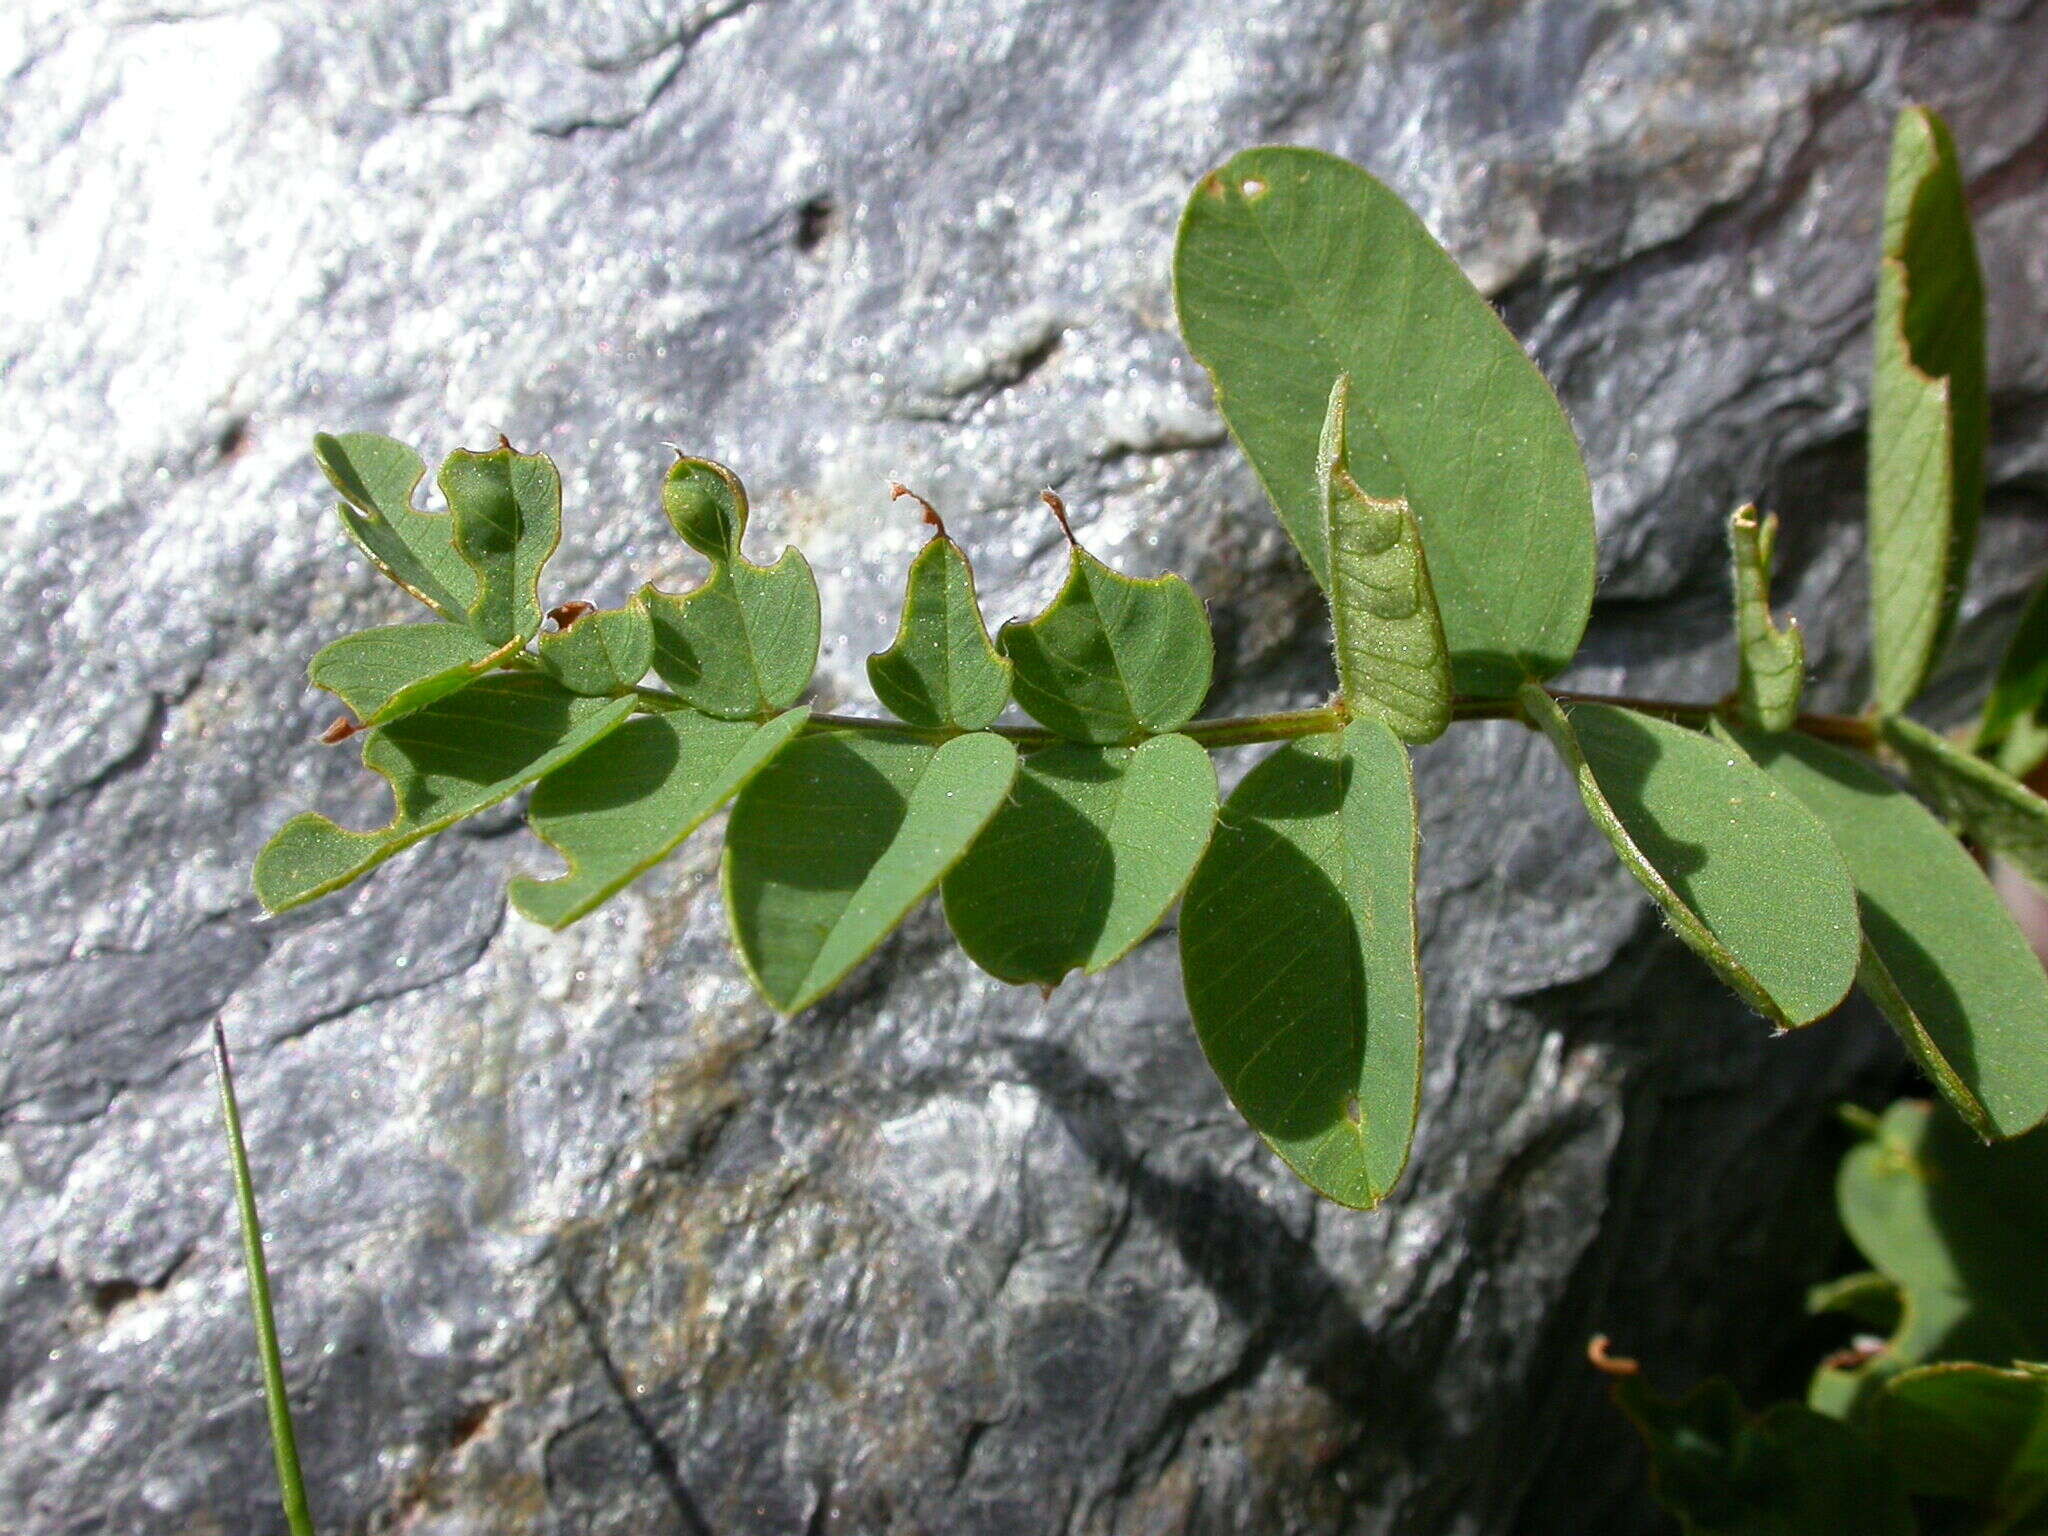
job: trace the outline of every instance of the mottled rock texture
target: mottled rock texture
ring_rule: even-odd
[[[132,0],[16,0],[0,9],[0,407],[12,442],[0,488],[0,1528],[23,1535],[279,1530],[202,1033],[218,1013],[237,1042],[315,1505],[327,1531],[436,1533],[1634,1532],[1656,1529],[1627,1437],[1578,1353],[1597,1326],[1676,1386],[1714,1368],[1783,1385],[1797,1287],[1829,1261],[1827,1104],[1883,1085],[1897,1058],[1861,1015],[1773,1041],[1667,939],[1589,831],[1541,742],[1503,724],[1464,728],[1420,755],[1430,1032],[1423,1127],[1406,1186],[1376,1215],[1317,1206],[1233,1118],[1190,1039],[1168,932],[1111,975],[1041,998],[979,977],[928,911],[813,1015],[780,1023],[750,995],[724,941],[709,838],[565,937],[506,916],[503,879],[545,860],[511,813],[492,817],[285,921],[260,921],[246,873],[261,840],[296,808],[372,817],[382,791],[314,734],[333,711],[301,671],[318,644],[408,606],[345,549],[306,449],[315,429],[389,429],[434,453],[506,434],[562,464],[572,521],[548,596],[607,600],[689,569],[656,509],[666,439],[738,464],[756,492],[758,552],[801,541],[826,591],[822,705],[857,703],[919,531],[883,481],[915,484],[977,555],[993,616],[1034,609],[1061,564],[1035,491],[1057,486],[1106,557],[1188,573],[1211,604],[1221,647],[1215,711],[1303,704],[1331,685],[1313,594],[1176,339],[1167,277],[1172,227],[1186,188],[1232,149],[1280,138],[1342,150],[1391,180],[1485,285],[1562,391],[1594,466],[1605,564],[1580,685],[1716,697],[1731,680],[1719,519],[1747,495],[1784,513],[1788,601],[1808,619],[1823,705],[1860,702],[1860,461],[1876,209],[1891,112],[1917,98],[1949,112],[1968,160],[1992,296],[1997,446],[1980,587],[1945,695],[1967,696],[2048,536],[2048,6],[1272,0],[803,0],[252,3],[162,11]]]

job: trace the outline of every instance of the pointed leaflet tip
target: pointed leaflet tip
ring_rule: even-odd
[[[1317,474],[1323,534],[1331,558],[1327,588],[1342,699],[1353,714],[1379,718],[1406,742],[1432,741],[1447,728],[1451,715],[1451,669],[1419,528],[1405,499],[1380,499],[1364,492],[1350,471],[1346,423],[1350,376],[1340,374],[1331,388],[1317,455]]]
[[[1050,509],[1070,547],[1078,550],[1079,545],[1069,520],[1065,503],[1061,497],[1049,488],[1040,492],[1041,501]]]
[[[891,481],[890,486],[891,501],[909,497],[922,508],[924,524],[935,530],[935,537],[943,539],[948,537],[945,524],[931,502],[901,483]]]

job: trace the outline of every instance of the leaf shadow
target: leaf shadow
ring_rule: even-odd
[[[973,934],[976,949],[999,963],[1008,979],[1053,977],[1082,966],[1107,926],[1116,888],[1116,855],[1103,831],[1044,781],[1049,776],[1083,784],[1117,779],[1120,770],[1095,749],[1054,747],[1034,756],[1033,770],[1018,773],[1008,798],[947,882],[948,919]]]
[[[1699,910],[1692,879],[1707,867],[1707,852],[1701,844],[1670,834],[1646,802],[1649,784],[1664,751],[1654,732],[1624,710],[1602,708],[1596,716],[1586,710],[1575,711],[1572,724],[1602,792],[1645,857],[1694,911]]]
[[[1416,1444],[1437,1441],[1445,1432],[1421,1376],[1403,1370],[1388,1344],[1368,1329],[1338,1279],[1325,1267],[1314,1246],[1253,1191],[1203,1165],[1182,1178],[1157,1172],[1131,1147],[1122,1128],[1130,1118],[1110,1087],[1063,1044],[1008,1036],[1000,1041],[1023,1076],[1100,1174],[1127,1192],[1137,1208],[1168,1240],[1196,1278],[1249,1333],[1245,1349],[1228,1377],[1181,1401],[1181,1411],[1188,1420],[1256,1378],[1277,1354],[1351,1415],[1355,1433],[1395,1425]]]
[[[675,730],[656,716],[640,716],[629,720],[567,765],[572,771],[551,773],[536,786],[532,809],[537,816],[560,817],[614,810],[639,802],[663,785],[681,757]]]
[[[799,738],[763,771],[737,805],[728,839],[746,846],[747,858],[733,860],[730,886],[736,911],[752,911],[763,889],[773,886],[802,891],[851,893],[859,887],[892,844],[908,813],[908,799],[894,783],[842,740],[829,734]],[[801,823],[790,811],[829,814],[833,837],[819,837],[817,825]],[[788,798],[790,788],[801,790],[800,799]]]

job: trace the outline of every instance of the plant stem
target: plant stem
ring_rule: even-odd
[[[271,1300],[260,1223],[234,1089],[224,1029],[217,1019],[213,1027],[213,1046],[223,1120],[232,1169],[272,1444],[284,1513],[292,1536],[315,1536],[300,1469]]]
[[[1350,715],[1334,704],[1302,710],[1197,720],[1182,726],[1180,732],[1211,749],[1282,741],[1343,730]],[[1550,696],[1562,704],[1606,704],[1692,726],[1702,726],[1724,709],[1723,704],[1660,700],[1553,690]],[[917,727],[882,718],[817,712],[807,721],[806,730],[856,731],[940,743],[958,732]],[[1878,744],[1874,724],[1861,717],[1806,713],[1795,720],[1794,730],[1868,752]],[[1453,720],[1509,719],[1529,723],[1514,698],[1475,698],[1454,701]],[[1028,750],[1052,745],[1064,739],[1044,728],[997,726],[990,729]],[[652,712],[670,712],[690,707],[680,697],[659,688],[637,688],[634,695]]]

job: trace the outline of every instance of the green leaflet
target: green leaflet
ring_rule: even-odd
[[[513,904],[528,918],[559,930],[581,918],[668,855],[796,737],[810,713],[800,707],[763,724],[717,720],[685,710],[635,718],[537,784],[528,814],[532,829],[565,857],[569,873],[553,880],[515,879],[510,887]]]
[[[1753,1418],[1745,1412],[1731,1384],[1716,1377],[1673,1402],[1654,1397],[1636,1375],[1615,1378],[1614,1399],[1636,1426],[1651,1455],[1653,1487],[1659,1502],[1678,1519],[1685,1536],[1911,1536],[1918,1528],[1902,1489],[1876,1447],[1850,1427],[1795,1403],[1778,1403]]]
[[[1209,693],[1214,646],[1202,602],[1184,580],[1172,574],[1143,580],[1120,575],[1077,546],[1071,549],[1068,578],[1048,608],[1034,620],[1006,623],[997,644],[1013,664],[1016,700],[1035,720],[1069,739],[1107,745],[1175,731],[1195,714]]]
[[[315,458],[325,476],[345,500],[338,512],[350,536],[383,574],[453,623],[465,623],[476,596],[477,575],[456,552],[451,517],[416,511],[411,498],[425,474],[425,463],[411,448],[380,434],[352,433],[339,435],[317,434],[314,439]]]
[[[1008,740],[987,732],[958,736],[939,746],[845,733],[819,733],[792,743],[741,791],[730,820],[724,863],[725,900],[736,943],[761,993],[782,1013],[796,1013],[819,999],[868,954],[946,874],[1001,805],[1016,773],[1017,753]]]
[[[564,629],[539,635],[539,654],[543,669],[573,692],[589,696],[616,696],[632,691],[646,675],[653,661],[654,631],[643,592],[621,609],[583,613]]]
[[[1901,1317],[1901,1296],[1895,1283],[1877,1271],[1863,1271],[1810,1287],[1805,1301],[1809,1314],[1838,1313],[1851,1317],[1872,1329],[1885,1333],[1895,1332]]]
[[[1421,744],[1441,735],[1451,719],[1451,669],[1418,526],[1405,499],[1382,500],[1364,493],[1350,472],[1347,427],[1349,375],[1340,375],[1331,390],[1317,461],[1323,528],[1330,561],[1328,587],[1337,668],[1343,701],[1354,712],[1383,720],[1402,740]]]
[[[1072,969],[1094,975],[1119,960],[1155,927],[1190,878],[1209,840],[1217,809],[1217,780],[1207,752],[1186,736],[1168,734],[1134,748],[1060,744],[1025,756],[1009,798],[944,883],[945,914],[962,947],[984,970],[1004,981],[1054,986]]]
[[[1964,1118],[1983,1136],[2013,1136],[2041,1122],[2048,1109],[2048,978],[2021,931],[1974,860],[1922,805],[1865,760],[1798,734],[1766,737],[1747,731],[1737,734],[1742,746],[1767,773],[1818,817],[1846,861],[1858,895],[1865,943],[1858,979],[1898,1032],[1922,1068]]]
[[[1589,814],[1629,871],[1660,905],[1673,930],[1735,990],[1780,1028],[1807,1023],[1833,1010],[1855,977],[1860,944],[1855,894],[1841,857],[1812,813],[1763,774],[1736,746],[1627,710],[1585,703],[1567,716],[1542,689],[1529,684],[1519,696],[1528,715],[1544,729],[1569,765]]]
[[[1983,454],[1988,431],[1983,292],[1958,159],[1946,126],[1932,111],[1915,106],[1902,112],[1895,129],[1887,192],[1874,333],[1874,375],[1869,434],[1869,527],[1874,664],[1878,702],[1885,712],[1901,711],[1917,696],[1950,630],[1972,552],[1983,496]]]
[[[1963,1359],[2000,1364],[2048,1355],[2048,1230],[2048,1209],[2040,1195],[2048,1185],[2048,1136],[2036,1136],[1985,1147],[1954,1117],[1925,1102],[1901,1101],[1886,1110],[1874,1134],[1846,1155],[1837,1180],[1837,1201],[1848,1233],[1870,1263],[1896,1286],[1900,1296],[1901,1323],[1881,1353],[1855,1370],[1824,1366],[1809,1393],[1814,1405],[1842,1413],[1868,1404],[1870,1387],[1905,1369],[1934,1361]]]
[[[559,544],[561,521],[561,486],[555,466],[543,455],[522,455],[505,446],[483,454],[457,450],[443,464],[437,482],[450,506],[455,550],[476,575],[476,592],[465,617],[471,628],[495,645],[523,644],[539,632],[543,618],[537,590],[540,571]]]
[[[804,692],[815,668],[820,640],[820,605],[815,579],[801,552],[789,547],[772,567],[761,567],[745,559],[740,547],[749,516],[745,488],[732,471],[711,461],[682,457],[670,468],[664,484],[664,510],[680,537],[711,560],[711,574],[699,588],[676,597],[646,586],[638,598],[650,614],[654,632],[653,670],[691,707],[716,718],[760,720],[791,707]]]
[[[819,597],[812,572],[801,553],[789,547],[774,566],[763,568],[739,557],[729,564],[718,563],[702,587],[675,597],[649,586],[641,593],[654,624],[654,671],[687,703],[704,713],[727,719],[756,719],[787,709],[801,697],[815,667],[820,635]]]
[[[254,875],[256,894],[270,912],[284,911],[340,888],[410,845],[502,800],[584,751],[625,720],[634,701],[582,699],[535,673],[484,676],[460,691],[368,733],[363,763],[390,781],[397,804],[393,821],[373,833],[350,831],[315,813],[303,813],[285,824],[259,853]]]
[[[1804,638],[1795,618],[1780,630],[1771,615],[1769,582],[1778,523],[1775,515],[1760,520],[1754,505],[1744,505],[1732,515],[1729,527],[1734,575],[1735,609],[1740,665],[1737,696],[1744,720],[1766,731],[1789,731],[1797,717],[1805,664]]]
[[[1868,1426],[1910,1493],[1969,1501],[1991,1511],[1994,1531],[2040,1530],[2040,1524],[2019,1525],[2023,1516],[2038,1516],[2048,1502],[2048,1367],[2021,1365],[2008,1370],[1975,1363],[1947,1363],[1918,1368],[1892,1378],[1874,1400]]]
[[[319,650],[307,671],[313,684],[340,697],[365,727],[384,724],[463,687],[509,655],[517,646],[495,648],[462,624],[426,622],[376,628],[347,636]]]
[[[1360,719],[1336,735],[1307,738],[1278,748],[1257,765],[1229,798],[1183,903],[1180,926],[1183,978],[1191,1014],[1208,1062],[1247,1121],[1309,1185],[1342,1205],[1368,1209],[1386,1197],[1406,1164],[1419,1104],[1422,1016],[1414,906],[1417,823],[1407,752],[1383,723]]]
[[[740,478],[730,469],[711,460],[681,456],[665,476],[663,496],[665,514],[680,537],[696,551],[718,563],[741,559],[741,547],[749,517],[748,498]]]
[[[1884,743],[1899,755],[1915,783],[1980,846],[2002,857],[2038,885],[2048,890],[2048,804],[2002,771],[1906,717],[1890,717],[1879,722]]]
[[[1176,303],[1186,344],[1214,378],[1219,407],[1313,573],[1328,587],[1330,565],[1314,473],[1319,433],[1334,378],[1350,374],[1353,472],[1364,492],[1381,500],[1405,499],[1419,524],[1459,690],[1473,695],[1510,697],[1523,681],[1552,674],[1569,662],[1584,630],[1593,591],[1595,559],[1591,489],[1569,423],[1551,389],[1492,309],[1399,197],[1363,170],[1329,155],[1300,148],[1261,148],[1242,153],[1198,184],[1181,220],[1175,259]]]
[[[911,564],[901,625],[893,646],[867,660],[869,679],[882,703],[907,724],[924,728],[975,731],[988,726],[1001,712],[1010,697],[1012,665],[992,644],[980,612],[971,567],[960,547],[942,533],[928,541]]]
[[[1979,753],[1988,755],[2009,774],[2021,779],[2048,758],[2048,581],[2042,582],[2031,595],[2011,639],[1986,702],[1974,744]]]

